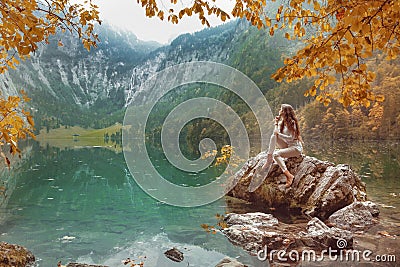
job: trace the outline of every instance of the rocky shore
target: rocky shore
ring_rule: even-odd
[[[368,232],[374,232],[371,236],[386,233],[380,230],[379,209],[375,203],[367,201],[367,197],[365,185],[349,165],[335,164],[312,157],[304,156],[287,159],[286,163],[289,170],[295,177],[293,183],[290,188],[285,187],[286,178],[277,164],[273,164],[268,174],[264,173],[262,167],[267,158],[265,152],[258,155],[248,160],[243,166],[231,179],[228,188],[233,188],[227,194],[232,197],[243,200],[256,206],[262,206],[264,211],[279,209],[294,210],[300,210],[308,222],[294,224],[281,222],[271,214],[259,212],[253,212],[242,214],[230,213],[224,217],[227,227],[220,231],[234,244],[241,247],[250,254],[256,256],[260,260],[267,260],[273,264],[281,264],[298,265],[305,251],[309,257],[310,250],[318,256],[330,250],[336,255],[355,254],[367,247],[360,247],[359,237]],[[251,180],[264,174],[266,180],[253,192],[249,192],[249,187]]]
[[[30,251],[23,247],[18,245],[11,244],[4,242],[0,242],[0,267],[12,266],[15,267],[24,267],[33,265],[35,262],[35,256]]]

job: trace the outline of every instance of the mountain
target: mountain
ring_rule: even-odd
[[[240,70],[256,82],[264,93],[278,85],[269,77],[281,64],[281,55],[293,49],[293,44],[288,42],[278,33],[272,38],[264,31],[260,31],[252,27],[245,21],[238,20],[191,34],[184,34],[173,40],[171,44],[163,46],[153,42],[145,42],[138,40],[134,34],[112,30],[109,26],[99,28],[100,43],[97,48],[87,52],[75,37],[67,34],[51,38],[50,44],[41,46],[38,51],[14,70],[8,72],[0,77],[0,85],[4,95],[17,93],[19,89],[24,89],[32,99],[30,104],[36,123],[36,128],[55,128],[61,125],[77,125],[96,128],[105,127],[122,120],[125,107],[139,95],[140,86],[147,78],[166,67],[185,62],[204,60],[224,63]],[[63,46],[57,46],[58,39],[62,40]],[[224,99],[231,98],[228,92]]]
[[[0,86],[3,90],[3,95],[16,95],[20,89],[24,89],[32,100],[30,104],[33,111],[36,123],[36,128],[47,127],[53,128],[60,124],[67,125],[77,125],[100,127],[104,125],[94,125],[103,118],[118,112],[125,104],[125,92],[129,86],[132,69],[136,66],[152,51],[162,46],[154,42],[145,42],[138,40],[134,34],[125,32],[118,32],[107,26],[102,26],[99,30],[100,41],[97,48],[93,49],[89,52],[84,48],[76,37],[66,33],[61,36],[51,37],[49,45],[42,45],[30,58],[19,65],[16,70],[11,70],[0,77]],[[62,40],[63,46],[58,46],[58,39]]]
[[[140,87],[143,81],[157,72],[171,66],[185,62],[200,61],[226,62],[229,58],[231,52],[235,44],[234,38],[241,33],[237,22],[231,22],[213,28],[209,28],[192,34],[182,34],[172,41],[170,45],[162,47],[154,51],[139,65],[134,68],[132,74],[132,79],[125,103],[129,104],[138,96]]]

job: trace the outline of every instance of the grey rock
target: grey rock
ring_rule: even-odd
[[[346,230],[341,229],[336,227],[328,227],[323,221],[315,217],[307,223],[307,233],[303,235],[303,238],[307,239],[311,237],[313,239],[313,243],[312,247],[324,248],[341,249],[349,249],[353,248],[353,236],[351,232]]]
[[[369,211],[373,217],[377,217],[378,216],[380,212],[379,208],[377,204],[371,201],[363,201],[365,202],[361,202]]]
[[[355,202],[339,210],[334,213],[328,218],[328,222],[333,224],[338,227],[344,229],[354,232],[362,230],[362,231],[366,230],[377,223],[377,220],[372,217],[379,215],[379,210],[376,204],[372,202],[368,201],[366,202]]]
[[[223,230],[224,235],[234,244],[243,247],[245,250],[250,252],[255,255],[262,247],[263,240],[264,236],[274,236],[278,235],[274,232],[275,227],[278,226],[278,220],[270,214],[266,214],[258,212],[256,213],[238,214],[232,213],[227,215],[224,220],[229,227]],[[265,229],[271,229],[271,231],[265,231]]]
[[[65,266],[67,267],[107,267],[109,266],[97,265],[88,264],[76,263],[69,263],[69,264]]]
[[[238,214],[230,213],[232,214],[227,214],[225,218],[224,217],[225,222],[229,225],[241,224],[242,225],[248,225],[269,226],[273,226],[278,225],[278,221],[273,215],[260,212],[253,212],[255,213]]]
[[[220,261],[215,267],[247,267],[247,265],[245,265],[239,262],[235,259],[233,259],[229,257],[226,257]]]
[[[244,200],[261,204],[271,207],[287,206],[290,207],[300,207],[304,212],[312,217],[316,216],[324,220],[328,218],[334,212],[356,201],[366,201],[366,193],[365,185],[357,174],[347,165],[340,164],[335,166],[332,162],[322,161],[314,157],[304,156],[286,159],[286,164],[289,170],[295,177],[291,188],[285,188],[284,184],[286,179],[278,165],[274,163],[264,181],[258,189],[253,192],[248,192],[248,187],[253,177],[257,174],[262,172],[261,167],[266,160],[266,153],[262,152],[255,157],[250,158],[238,172],[230,179],[227,188],[232,188],[228,193],[228,195]]]
[[[319,219],[315,217],[308,222],[307,225],[297,224],[287,224],[280,222],[270,214],[255,213],[241,214],[237,214],[231,213],[224,219],[228,226],[221,232],[228,238],[230,242],[241,247],[252,255],[256,255],[261,251],[283,250],[287,252],[294,250],[300,253],[305,250],[312,249],[317,252],[330,248],[334,250],[339,249],[349,249],[353,248],[353,234],[349,231],[333,227],[329,227]],[[272,261],[277,261],[276,256],[278,256],[273,254]]]

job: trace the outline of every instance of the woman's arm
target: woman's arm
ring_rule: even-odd
[[[293,130],[293,132],[288,129],[289,134],[286,134],[278,132],[278,136],[282,139],[287,143],[287,142],[291,142],[295,140],[295,135]],[[285,128],[287,129],[286,126]]]
[[[291,141],[295,140],[294,139],[294,135],[293,134],[287,135],[282,133],[278,133],[278,136],[286,142]]]

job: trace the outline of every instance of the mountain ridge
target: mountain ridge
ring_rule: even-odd
[[[277,84],[270,79],[270,75],[279,64],[281,55],[274,45],[285,41],[283,37],[276,36],[269,38],[265,32],[252,28],[246,20],[237,20],[197,32],[178,36],[168,45],[162,45],[152,42],[141,42],[133,33],[116,31],[109,27],[100,28],[99,35],[101,40],[97,48],[86,51],[76,37],[65,35],[52,37],[49,45],[41,46],[31,59],[21,63],[16,70],[11,70],[0,77],[0,87],[4,90],[3,94],[16,94],[19,89],[24,89],[32,100],[29,104],[33,112],[37,130],[56,128],[62,125],[66,126],[79,125],[84,127],[103,128],[122,120],[125,108],[132,102],[139,93],[141,84],[149,77],[159,71],[173,65],[194,61],[210,61],[227,64],[243,72],[256,82],[264,93]],[[64,46],[57,46],[59,38]]]

